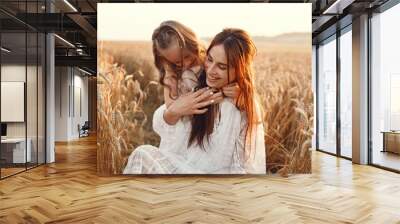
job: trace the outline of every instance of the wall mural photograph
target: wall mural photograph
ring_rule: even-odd
[[[311,75],[311,4],[297,4],[293,8],[290,4],[236,3],[122,4],[103,3],[98,5],[98,137],[97,170],[100,175],[129,174],[278,174],[311,173],[311,146],[313,131],[313,99]]]

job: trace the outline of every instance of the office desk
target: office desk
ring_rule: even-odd
[[[31,162],[31,148],[32,142],[30,138],[27,138],[26,142],[28,143],[26,149],[26,153],[25,150],[25,138],[7,138],[5,139],[1,139],[1,159],[5,160],[6,163],[20,163]]]
[[[384,131],[380,133],[383,133],[383,151],[381,152],[390,152],[400,154],[400,132],[398,131],[394,132],[390,131]]]

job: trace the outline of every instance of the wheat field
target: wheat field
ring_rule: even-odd
[[[98,46],[98,124],[97,131],[98,139],[97,168],[100,175],[121,174],[129,155],[138,146],[144,144],[158,145],[160,139],[152,130],[152,116],[157,107],[163,103],[162,88],[158,82],[158,73],[154,66],[150,42],[111,42],[99,41]],[[296,173],[311,173],[311,157],[310,152],[313,129],[313,97],[311,85],[311,47],[310,42],[291,43],[261,42],[256,41],[257,53],[254,64],[256,87],[263,108],[267,165],[266,169],[268,173],[278,173],[283,176]]]

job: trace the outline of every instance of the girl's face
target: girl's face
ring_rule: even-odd
[[[207,56],[205,63],[205,68],[207,76],[206,77],[206,82],[208,86],[214,88],[219,89],[236,80],[236,73],[234,68],[230,67],[229,70],[229,78],[228,75],[228,71],[227,56],[224,47],[221,43],[220,45],[216,45],[211,48]]]
[[[173,64],[184,69],[184,70],[190,68],[193,64],[195,60],[195,58],[193,54],[186,49],[181,50],[178,43],[177,42],[172,44],[167,48],[165,49],[158,49],[159,53],[163,57],[168,61]],[[183,66],[182,64],[183,61]]]

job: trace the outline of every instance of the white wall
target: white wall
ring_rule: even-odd
[[[88,119],[88,78],[81,75],[84,74],[75,68],[67,67],[56,67],[56,75],[55,108],[55,141],[67,141],[79,138],[78,128],[78,124],[83,125]],[[81,104],[81,114],[79,111],[79,107],[76,106]],[[78,103],[80,99],[82,103]],[[80,98],[78,97],[80,93]]]
[[[5,108],[1,110],[1,122],[24,122],[25,120],[24,116],[25,100],[25,82],[9,82],[1,81],[1,108]],[[36,108],[36,105],[33,106]]]
[[[79,108],[75,107],[75,116],[73,120],[73,127],[74,127],[72,131],[73,136],[78,136],[78,130],[77,128],[78,124],[83,125],[85,121],[88,121],[88,79],[87,77],[83,77],[79,75],[75,75],[74,80],[75,91],[79,90],[77,88],[81,89],[80,90],[80,99],[77,99],[76,94],[75,99],[76,100],[80,100],[81,102],[80,104],[81,108],[81,113],[79,113]],[[75,105],[79,104],[79,102],[75,101]],[[77,94],[77,92],[74,93]]]
[[[55,70],[55,141],[68,141],[68,130],[69,126],[68,124],[69,110],[68,112],[69,105],[68,101],[70,96],[68,96],[70,79],[69,70],[67,67],[56,67]]]
[[[8,65],[6,64],[1,66],[1,81],[20,81],[25,82],[25,75],[26,73],[25,68],[25,64],[23,65]],[[29,65],[28,68],[29,70]]]

